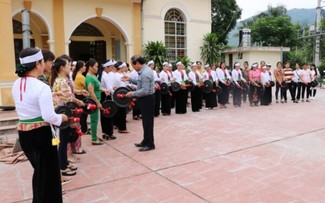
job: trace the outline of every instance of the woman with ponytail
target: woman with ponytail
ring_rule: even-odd
[[[96,76],[98,71],[98,65],[97,61],[91,58],[87,61],[86,66],[88,70],[85,81],[85,87],[88,92],[89,92],[90,98],[94,100],[97,104],[97,108],[95,112],[90,115],[91,124],[91,128],[92,144],[95,145],[102,145],[103,141],[98,138],[97,133],[98,121],[99,113],[98,109],[102,109],[102,106],[100,102],[101,98],[100,82]]]
[[[55,106],[64,105],[68,102],[73,102],[80,106],[84,106],[84,103],[80,100],[74,97],[73,90],[69,84],[69,80],[68,76],[70,71],[70,64],[68,60],[64,58],[58,57],[54,62],[52,69],[52,74],[51,83],[53,92],[62,92],[63,96],[59,100],[55,102]],[[76,174],[77,166],[69,165],[67,157],[67,151],[68,139],[71,132],[71,126],[64,129],[60,129],[60,133],[59,156],[59,160],[61,171],[62,176],[72,176]]]

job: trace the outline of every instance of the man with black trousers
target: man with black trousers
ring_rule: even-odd
[[[144,58],[138,55],[131,56],[131,63],[133,68],[137,71],[139,75],[138,80],[134,80],[126,76],[123,77],[122,80],[129,80],[133,83],[137,84],[137,88],[136,91],[131,91],[126,94],[127,97],[136,97],[140,107],[142,116],[142,122],[144,134],[143,140],[139,143],[135,143],[135,147],[140,147],[139,151],[142,152],[156,149],[155,148],[154,139],[154,122],[155,100],[155,94],[154,96],[155,90],[154,85],[155,83],[153,70],[146,65]]]

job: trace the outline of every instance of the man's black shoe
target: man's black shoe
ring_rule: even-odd
[[[146,147],[141,143],[135,143],[133,144],[137,147]]]
[[[138,150],[141,152],[152,150],[156,149],[154,148],[156,147],[150,147],[146,146],[141,148]]]

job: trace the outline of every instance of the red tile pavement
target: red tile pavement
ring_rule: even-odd
[[[91,146],[89,135],[83,136],[83,146],[87,153],[79,156],[81,158],[77,176],[73,177],[73,181],[65,186],[64,202],[70,203],[79,202],[166,202],[174,203],[185,202],[236,202],[240,203],[271,202],[300,202],[317,203],[325,202],[325,117],[323,113],[325,108],[325,89],[319,89],[317,98],[309,103],[299,103],[275,104],[265,107],[250,107],[245,103],[242,108],[235,108],[230,105],[227,109],[205,110],[196,114],[189,111],[186,115],[172,115],[168,117],[159,117],[155,119],[155,136],[156,150],[140,153],[132,144],[141,141],[142,135],[142,128],[141,121],[133,121],[129,114],[127,126],[131,134],[120,134],[116,132],[117,140],[106,141],[104,146]],[[32,170],[28,161],[14,165],[6,165],[0,162],[0,202],[31,202],[31,180]],[[0,112],[1,117],[14,115],[14,113]]]

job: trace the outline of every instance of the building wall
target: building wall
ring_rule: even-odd
[[[200,59],[200,46],[202,46],[203,35],[207,33],[211,32],[211,0],[204,0],[200,1],[194,0],[169,0],[151,1],[145,0],[143,7],[143,18],[144,26],[143,34],[144,44],[150,41],[160,41],[164,42],[165,39],[164,34],[164,20],[165,16],[169,9],[177,8],[184,15],[187,25],[187,54],[190,59],[194,61]]]
[[[225,61],[227,65],[233,67],[233,65],[235,62],[239,62],[241,65],[245,62],[243,61],[248,61],[249,65],[256,62],[257,62],[259,65],[261,61],[265,61],[266,63],[270,63],[272,66],[271,71],[272,69],[272,73],[276,66],[276,64],[278,61],[282,61],[281,55],[281,51],[258,50],[257,50],[254,50],[250,51],[243,51],[243,57],[242,59],[238,59],[238,52],[234,52],[228,53],[225,54]],[[233,56],[233,64],[229,64],[229,54],[232,54]]]
[[[15,68],[15,64],[13,38],[21,39],[23,35],[19,34],[12,35],[12,18],[21,22],[21,12],[27,5],[31,5],[30,9],[31,29],[33,33],[32,37],[35,41],[36,46],[44,49],[48,49],[55,53],[56,56],[63,54],[69,54],[69,43],[73,40],[87,41],[99,39],[101,37],[92,39],[85,37],[70,37],[74,30],[83,22],[90,23],[96,27],[103,33],[107,48],[107,58],[113,57],[112,48],[112,41],[115,39],[121,41],[121,60],[128,61],[131,55],[136,54],[141,54],[144,43],[150,41],[164,41],[164,18],[166,13],[169,9],[176,8],[183,13],[187,24],[187,54],[192,60],[196,60],[200,58],[200,47],[202,44],[203,35],[211,31],[211,5],[210,0],[144,0],[142,5],[140,0],[47,0],[0,0],[0,13],[1,37],[0,41],[1,51],[0,58],[3,63],[2,73],[0,75],[0,105],[13,105],[12,98],[8,97],[13,81],[18,77],[14,74]],[[98,12],[100,8],[102,12]]]

